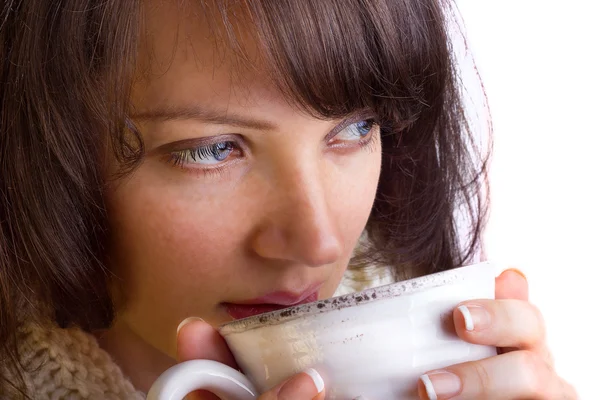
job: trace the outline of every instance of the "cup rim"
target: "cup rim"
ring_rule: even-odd
[[[365,289],[360,291],[331,298],[294,306],[249,317],[232,321],[221,325],[218,329],[219,333],[224,336],[236,333],[240,333],[263,327],[282,324],[302,317],[313,316],[352,307],[412,294],[436,287],[467,279],[473,272],[488,268],[493,269],[492,262],[484,261],[475,264],[459,267],[382,286]]]

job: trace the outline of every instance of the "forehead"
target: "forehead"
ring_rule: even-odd
[[[214,102],[236,100],[240,102],[252,102],[254,98],[268,99],[281,96],[271,82],[264,67],[247,11],[239,2],[234,5],[237,9],[228,8],[227,21],[216,6],[199,2],[178,2],[159,0],[152,0],[144,3],[142,36],[140,42],[132,102],[138,108],[144,108],[149,101],[153,105],[168,104],[177,99],[187,103],[209,99]]]
[[[164,101],[165,95],[184,97],[228,96],[240,99],[253,95],[262,100],[274,96],[285,100],[308,114],[328,119],[340,118],[358,111],[373,110],[382,118],[415,120],[426,105],[438,102],[449,72],[442,18],[434,0],[417,2],[346,0],[304,0],[300,1],[252,0],[147,0],[144,4],[142,30],[133,103],[138,106],[143,101]]]

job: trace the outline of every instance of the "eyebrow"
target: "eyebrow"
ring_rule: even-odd
[[[274,130],[276,125],[270,122],[251,118],[233,113],[227,112],[195,106],[168,106],[132,114],[131,118],[135,120],[143,120],[158,121],[162,122],[174,120],[196,120],[207,123],[249,128],[260,130]]]

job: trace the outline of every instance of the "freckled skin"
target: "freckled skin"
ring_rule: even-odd
[[[371,211],[380,171],[381,152],[377,128],[371,129],[369,146],[358,146],[346,128],[328,142],[325,137],[343,121],[322,121],[299,112],[268,82],[260,65],[244,69],[226,49],[220,56],[211,51],[213,44],[198,12],[185,14],[166,2],[156,2],[146,11],[149,47],[142,46],[140,52],[140,75],[133,90],[132,107],[138,114],[161,107],[205,107],[264,122],[272,127],[264,129],[209,123],[195,119],[155,120],[137,120],[148,153],[140,167],[108,188],[106,195],[111,225],[111,269],[118,278],[113,281],[119,312],[113,328],[99,336],[100,344],[110,352],[138,388],[145,389],[166,368],[174,363],[176,327],[188,316],[200,317],[215,326],[231,320],[222,304],[255,298],[277,290],[300,292],[315,283],[320,283],[319,298],[330,297],[338,286]],[[190,163],[176,167],[169,163],[164,147],[181,140],[209,138],[222,135],[234,138],[244,148],[222,161],[220,172],[206,172],[206,164]],[[334,147],[341,142],[349,144],[343,148]],[[186,21],[180,15],[194,15]]]

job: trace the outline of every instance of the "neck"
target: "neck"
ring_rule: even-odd
[[[159,376],[163,372],[175,364],[175,360],[152,346],[135,333],[126,323],[117,321],[111,328],[105,331],[94,333],[97,339],[101,348],[108,352],[126,376],[137,390],[147,393],[153,383]]]

